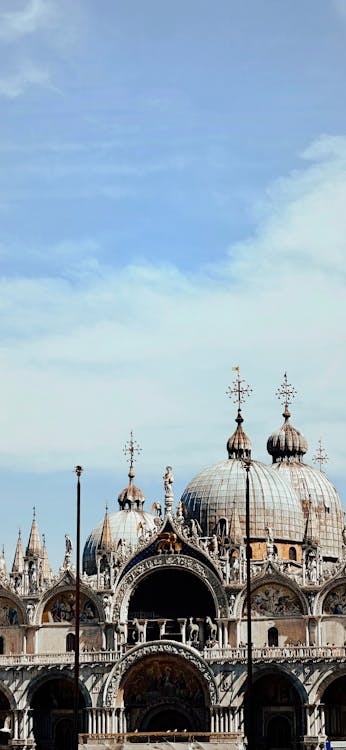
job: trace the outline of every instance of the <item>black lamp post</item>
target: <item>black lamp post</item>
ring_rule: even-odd
[[[253,673],[252,650],[252,627],[251,604],[251,559],[252,553],[250,541],[250,496],[249,475],[251,464],[251,458],[244,459],[244,466],[246,473],[246,595],[247,617],[247,689],[246,693],[247,697],[247,725],[246,729],[247,733],[247,750],[254,750],[253,739]]]
[[[76,528],[76,571],[75,594],[75,638],[74,649],[75,653],[74,666],[74,686],[73,737],[73,750],[78,750],[79,713],[79,673],[80,639],[80,477],[83,470],[81,466],[76,466],[75,471],[77,478],[77,505]]]

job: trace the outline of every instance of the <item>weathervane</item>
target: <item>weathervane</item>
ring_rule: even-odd
[[[318,447],[317,447],[315,456],[312,459],[314,463],[318,463],[319,465],[319,470],[322,471],[322,464],[326,463],[328,460],[328,456],[325,449],[323,448],[322,443],[320,438],[318,442]]]
[[[233,400],[234,403],[238,403],[238,411],[242,410],[241,409],[241,405],[245,400],[253,392],[249,385],[245,385],[245,380],[240,378],[240,366],[232,367],[232,370],[238,372],[235,381],[228,387],[226,391],[226,395]]]
[[[125,456],[130,456],[126,459],[130,464],[130,472],[134,471],[133,470],[133,465],[135,460],[135,452],[138,456],[141,453],[142,449],[138,442],[134,440],[132,429],[130,435],[130,440],[126,442],[124,447],[123,452]]]
[[[297,393],[296,389],[288,382],[287,375],[287,371],[284,374],[284,380],[276,392],[277,397],[285,408],[287,410],[289,405],[293,400]]]

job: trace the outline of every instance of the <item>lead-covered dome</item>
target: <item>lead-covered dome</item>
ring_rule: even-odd
[[[267,449],[272,458],[273,463],[270,469],[272,473],[281,477],[291,486],[299,499],[304,516],[305,527],[304,538],[306,542],[312,542],[320,547],[323,557],[335,560],[342,554],[342,534],[344,526],[344,515],[340,499],[336,490],[324,473],[304,463],[302,459],[308,449],[308,444],[301,432],[292,426],[289,420],[290,416],[288,405],[296,393],[295,389],[287,381],[287,376],[285,372],[284,381],[277,393],[279,397],[284,397],[284,417],[285,421],[282,427],[271,435],[267,442]]]
[[[155,533],[157,529],[153,514],[144,510],[145,497],[141,489],[134,484],[135,474],[133,464],[136,445],[131,431],[131,437],[125,452],[130,453],[129,484],[120,493],[118,497],[119,511],[110,514],[106,513],[105,520],[100,522],[90,533],[85,544],[83,554],[83,571],[90,575],[97,573],[97,552],[106,548],[111,549],[122,558],[124,551],[134,551],[141,537],[149,532]]]
[[[235,519],[242,537],[246,536],[245,524],[246,474],[242,461],[235,457],[216,464],[203,470],[193,478],[186,488],[181,499],[185,504],[187,516],[198,521],[205,535],[210,536],[216,532],[220,519],[226,519],[230,528],[235,524]],[[294,491],[278,474],[274,474],[267,466],[257,461],[252,461],[249,471],[250,501],[250,535],[253,539],[266,537],[266,526],[271,528],[275,539],[302,543],[304,531],[304,520],[300,503]]]
[[[121,510],[109,514],[109,521],[114,547],[116,551],[121,543],[125,545],[127,549],[135,549],[141,536],[147,531],[156,532],[156,527],[153,514],[140,509],[134,508],[133,509]],[[83,570],[90,575],[95,574],[97,570],[96,563],[96,556],[101,540],[103,525],[102,520],[91,532],[88,537],[85,544],[83,554]]]
[[[305,519],[305,532],[306,540],[316,543],[320,546],[323,557],[335,559],[339,558],[342,552],[342,534],[344,526],[344,514],[339,496],[335,488],[324,473],[300,461],[283,460],[278,463],[273,463],[270,469],[272,473],[288,482],[299,498]]]

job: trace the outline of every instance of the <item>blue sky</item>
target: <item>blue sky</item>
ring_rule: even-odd
[[[255,457],[266,461],[266,436],[281,423],[281,408],[274,395],[285,369],[298,391],[292,421],[304,432],[311,446],[309,461],[321,436],[329,455],[328,472],[341,492],[345,492],[344,407],[344,266],[346,227],[346,138],[344,80],[346,61],[346,0],[302,0],[291,4],[270,0],[166,0],[100,0],[0,0],[0,279],[2,403],[0,441],[0,492],[8,511],[1,531],[10,565],[19,524],[26,542],[34,504],[41,532],[45,532],[53,567],[62,563],[65,530],[73,535],[74,463],[85,464],[83,534],[101,519],[107,499],[112,509],[127,476],[122,447],[132,428],[143,447],[136,478],[152,504],[162,493],[162,473],[167,462],[175,467],[177,497],[194,472],[225,456],[225,443],[233,427],[234,410],[224,395],[236,363],[255,391],[246,408],[246,427],[253,440]]]

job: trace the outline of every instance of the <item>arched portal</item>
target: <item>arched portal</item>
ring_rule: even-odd
[[[194,666],[178,656],[163,655],[159,654],[141,659],[126,675],[123,685],[125,707],[128,731],[164,731],[176,729],[180,731],[209,731],[210,714],[209,707],[210,702],[208,689],[201,675]]]
[[[46,680],[34,693],[31,704],[33,711],[33,729],[37,750],[73,750],[73,680],[58,676]],[[85,701],[80,691],[79,698],[79,732],[86,731],[85,718]]]
[[[320,701],[325,704],[325,711],[326,733],[330,740],[334,740],[346,738],[346,674],[335,679],[326,689]]]
[[[168,618],[173,620],[179,617],[204,617],[208,615],[215,617],[215,605],[211,593],[205,584],[195,575],[187,571],[178,569],[166,570],[154,571],[140,582],[132,595],[129,606],[129,620],[134,617],[143,618]]]
[[[256,739],[256,750],[293,750],[298,746],[301,739],[304,734],[303,711],[302,699],[292,680],[286,674],[277,671],[261,675],[254,683],[251,712],[252,728],[253,735]],[[249,718],[247,705],[246,714],[246,721],[247,733],[249,730]]]

